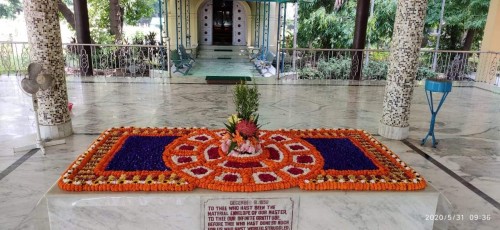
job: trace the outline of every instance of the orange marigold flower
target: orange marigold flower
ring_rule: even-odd
[[[237,142],[238,145],[240,145],[244,143],[243,137],[240,135],[239,131],[236,131],[236,135],[234,136],[233,140]]]
[[[257,145],[259,142],[260,141],[256,138],[251,138],[250,140],[253,145]]]

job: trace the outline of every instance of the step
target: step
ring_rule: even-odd
[[[226,61],[232,63],[241,63],[250,64],[249,66],[252,68],[254,68],[250,61],[248,59],[238,58],[232,58],[224,59],[222,56],[219,60],[219,58],[197,58],[196,61],[198,62],[209,63],[213,62],[220,63],[219,61]],[[257,71],[256,69],[255,71]]]
[[[197,48],[199,48],[199,51],[209,50],[214,51],[234,51],[247,50],[247,46],[231,46],[213,45],[201,45]]]
[[[219,51],[221,52],[213,51],[207,51],[203,50],[205,51],[200,51],[197,56],[197,58],[227,58],[244,59],[248,59],[248,55],[247,55],[243,53],[235,52]]]
[[[249,59],[245,57],[233,56],[211,56],[201,55],[203,56],[198,56],[197,59],[222,59],[239,60],[243,60],[248,61]]]

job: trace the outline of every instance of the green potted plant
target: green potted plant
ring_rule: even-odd
[[[259,116],[257,112],[259,103],[259,93],[256,85],[250,87],[243,82],[239,83],[241,84],[236,85],[233,93],[234,95],[234,101],[236,108],[236,113],[229,117],[226,125],[227,132],[223,138],[221,145],[222,151],[229,155],[247,154],[249,155],[260,154],[262,150],[259,140],[259,132],[260,126],[258,123]]]

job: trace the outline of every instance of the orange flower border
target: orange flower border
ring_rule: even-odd
[[[288,137],[297,138],[347,138],[365,154],[379,169],[375,170],[322,170],[323,158],[320,163],[322,167],[306,167],[302,164],[292,162],[289,166],[307,168],[311,170],[307,174],[296,177],[291,176],[280,170],[270,171],[282,179],[277,183],[258,184],[248,179],[250,174],[257,172],[270,172],[269,169],[255,168],[243,170],[215,167],[222,161],[203,162],[203,164],[189,163],[183,166],[206,166],[216,170],[203,178],[194,178],[177,167],[172,167],[171,159],[166,150],[187,135],[196,134],[210,135],[213,139],[202,144],[204,146],[217,145],[221,137],[221,130],[208,130],[204,128],[145,128],[121,127],[106,130],[91,144],[89,148],[72,163],[59,179],[58,184],[62,190],[71,191],[190,191],[197,187],[230,192],[249,192],[284,189],[297,186],[305,190],[392,190],[403,191],[423,189],[427,186],[425,179],[413,169],[408,166],[395,154],[365,131],[350,129],[324,129],[261,131],[268,137],[281,134]],[[173,171],[106,171],[105,168],[116,152],[120,149],[127,137],[132,135],[145,136],[180,136],[166,148],[163,159]],[[239,174],[245,179],[239,183],[217,181],[215,177],[232,172]],[[263,153],[257,159],[272,168],[284,168],[268,159],[262,159],[269,154]],[[204,152],[177,150],[182,155],[203,157]],[[276,146],[288,161],[296,154],[290,152],[285,148]],[[306,147],[316,151],[313,146],[307,143]],[[243,163],[251,159],[240,158]]]
[[[368,172],[360,175],[358,170],[354,173],[347,171],[342,174],[335,170],[321,170],[317,176],[303,181],[299,185],[300,188],[306,190],[373,190],[377,191],[386,190],[406,191],[423,189],[427,186],[424,178],[400,159],[397,155],[384,145],[377,140],[366,131],[359,129],[310,129],[308,130],[281,130],[284,132],[288,132],[303,138],[348,138],[359,148],[378,166],[383,165],[385,173],[380,175],[372,174]],[[367,148],[375,149],[371,151]],[[371,171],[369,170],[359,170],[362,171]]]
[[[120,192],[125,191],[189,191],[194,189],[196,185],[190,181],[180,177],[176,174],[170,171],[161,172],[157,171],[146,171],[128,172],[114,171],[106,172],[103,170],[114,154],[124,142],[126,136],[132,135],[153,136],[182,136],[188,134],[194,130],[190,128],[148,128],[121,127],[119,128],[111,128],[102,133],[90,146],[88,150],[81,155],[71,164],[58,181],[58,185],[62,190],[69,191],[116,191]]]

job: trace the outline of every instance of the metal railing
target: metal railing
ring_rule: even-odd
[[[359,55],[363,55],[363,50],[339,49],[314,49],[299,48],[295,49],[282,49],[279,62],[281,62],[282,68],[285,73],[290,72],[295,73],[295,77],[299,79],[327,79],[352,80],[351,68],[355,74],[358,68],[361,63],[357,62]],[[385,79],[385,75],[387,71],[387,66],[384,61],[379,72],[374,72],[365,76],[364,71],[362,71],[364,80],[371,79],[378,80]],[[389,51],[375,51],[381,54],[383,59],[389,56]],[[366,50],[365,52],[372,54],[375,52]],[[372,65],[379,62],[371,61]],[[295,50],[296,57],[292,56]],[[295,59],[295,65],[292,64]],[[296,69],[292,69],[294,65]]]
[[[8,42],[0,42],[0,74],[14,74],[19,75],[17,74],[25,73],[30,62],[29,47],[28,43],[24,42],[12,42],[6,41]]]
[[[484,82],[498,86],[500,86],[500,52],[463,51],[424,50],[420,52],[419,65],[419,69],[425,68],[426,69],[441,75],[449,80],[460,81],[469,81]]]
[[[148,45],[115,45],[93,44],[63,44],[63,50],[65,62],[65,69],[67,74],[80,76],[85,75],[92,65],[94,75],[144,77],[155,76],[166,77],[171,76],[169,42],[166,46]],[[284,73],[282,76],[291,77],[298,79],[329,79],[354,80],[351,69],[355,74],[361,64],[361,80],[385,80],[388,73],[390,50],[319,49],[310,49],[299,48],[295,49],[281,49],[278,61]],[[421,50],[420,55],[416,80],[421,80],[426,78],[438,76],[456,81],[477,81],[499,86],[500,80],[500,52]],[[25,72],[29,62],[29,44],[25,42],[8,42],[0,42],[0,74],[21,74]]]
[[[341,49],[305,49],[301,48],[295,49],[281,49],[281,66],[286,76],[292,76],[298,79],[329,79],[354,80],[351,70],[355,73],[359,69],[357,65],[362,65],[362,76],[361,80],[386,80],[390,55],[390,50],[365,50]],[[421,50],[418,65],[416,80],[420,80],[431,77],[441,77],[456,81],[480,81],[489,83],[495,85],[499,85],[500,73],[500,52],[461,51],[425,50]],[[356,55],[362,55],[362,62],[358,62],[359,58]],[[433,66],[434,58],[436,58],[436,65]],[[295,50],[296,57],[292,56]],[[481,58],[484,62],[479,62]]]
[[[66,74],[79,76],[86,75],[91,75],[145,77],[155,76],[166,77],[170,76],[170,58],[169,45],[164,46],[146,45],[119,45],[97,44],[69,44],[63,44],[63,51]],[[31,61],[29,54],[29,44],[25,42],[0,42],[0,74],[23,74]]]

